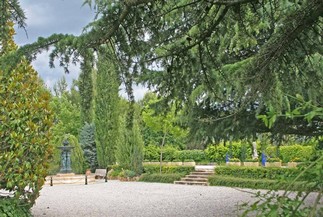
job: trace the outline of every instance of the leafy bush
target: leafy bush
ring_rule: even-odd
[[[310,160],[312,156],[314,151],[312,146],[290,145],[292,146],[281,146],[280,149],[280,156],[283,162],[291,162],[292,160],[297,158],[301,160],[299,161],[306,161]]]
[[[49,143],[51,135],[50,130],[53,123],[53,117],[51,109],[49,105],[50,97],[50,93],[45,88],[37,73],[32,67],[26,59],[21,59],[17,65],[13,65],[10,70],[0,71],[0,145],[0,189],[3,189],[14,192],[14,198],[24,198],[32,205],[38,196],[47,174],[48,162],[52,152],[52,148]],[[8,46],[0,46],[0,57],[16,50],[16,46],[12,39],[14,34],[14,30],[11,24],[4,26],[10,33],[5,41]],[[27,186],[29,191],[24,191]]]
[[[186,175],[193,171],[194,171],[194,166],[162,166],[162,173],[165,174],[172,174],[177,173],[186,174]],[[160,169],[160,166],[158,165],[144,165],[144,172],[148,174],[150,174],[159,173]]]
[[[266,148],[265,152],[268,158],[274,158],[279,157],[277,154],[277,146],[271,146],[273,145],[269,146]]]
[[[219,186],[238,187],[242,188],[263,189],[275,189],[273,190],[284,189],[289,188],[289,190],[297,190],[304,191],[309,189],[313,190],[314,183],[308,183],[304,181],[298,181],[294,183],[291,186],[290,182],[286,181],[271,180],[265,179],[239,178],[241,177],[223,176],[215,175],[209,177],[208,180],[210,186]]]
[[[189,160],[191,160],[195,162],[199,162],[206,161],[206,156],[204,151],[202,150],[184,150],[180,151],[177,151],[175,154],[175,158],[178,159],[183,162]]]
[[[280,159],[276,157],[271,157],[273,158],[267,158],[267,160],[265,161],[270,162],[281,162],[281,160]]]
[[[233,167],[216,167],[215,170],[215,175],[229,176],[242,178],[259,179],[270,179],[277,180],[281,179],[290,180],[294,179],[300,174],[301,170],[297,168],[287,168],[255,167],[237,167],[231,166]],[[303,181],[312,179],[310,177],[303,175],[299,180]]]
[[[144,159],[150,161],[159,161],[160,157],[160,150],[159,146],[153,145],[149,145],[144,147]]]
[[[149,182],[166,183],[174,183],[174,181],[178,181],[179,180],[186,175],[184,174],[177,173],[173,174],[159,174],[155,173],[153,174],[142,174],[139,179],[139,181],[145,182]]]
[[[25,204],[21,204],[21,201],[18,200],[13,198],[4,198],[0,197],[0,216],[3,217],[11,216],[14,217],[32,217],[31,213],[30,212],[30,206]]]
[[[163,161],[173,161],[175,158],[175,154],[178,150],[178,149],[172,146],[168,145],[167,145],[163,147],[162,152],[163,150],[163,155],[162,157]]]
[[[136,176],[136,172],[129,170],[122,170],[119,174],[118,176],[121,177],[125,177],[132,178]]]
[[[225,161],[225,157],[229,150],[229,149],[221,144],[216,146],[213,145],[209,146],[205,149],[205,153],[208,159],[209,159],[214,162],[223,162]]]

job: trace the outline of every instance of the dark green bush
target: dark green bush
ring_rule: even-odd
[[[296,191],[316,190],[318,189],[313,189],[314,184],[312,183],[308,183],[304,181],[300,181],[296,182],[291,185],[290,184],[289,182],[285,181],[272,180],[264,179],[256,179],[244,178],[228,176],[223,176],[215,175],[208,178],[209,184],[211,186],[217,186],[238,187],[242,188],[263,189],[280,190],[287,189],[288,187],[289,190]]]
[[[174,183],[174,181],[177,181],[181,179],[181,178],[185,176],[185,174],[176,173],[174,174],[160,174],[156,173],[154,174],[144,174],[140,176],[139,181],[146,182],[150,182],[167,183]]]
[[[9,216],[16,217],[32,217],[32,216],[30,212],[30,205],[28,204],[22,204],[19,200],[11,198],[6,198],[0,197],[0,217],[5,217]]]
[[[194,166],[162,166],[162,173],[165,174],[169,174],[180,173],[185,174],[185,175],[190,173],[190,172],[194,171]],[[158,165],[144,165],[144,173],[149,174],[159,173],[160,170],[160,166]]]
[[[296,178],[301,171],[297,168],[285,168],[263,167],[236,167],[232,166],[230,167],[216,167],[215,170],[215,174],[218,175],[227,176],[231,176],[241,178],[259,179],[260,180],[264,179],[281,180],[281,179],[288,180],[292,180]],[[304,180],[309,180],[309,177],[303,176],[298,180],[306,181]]]

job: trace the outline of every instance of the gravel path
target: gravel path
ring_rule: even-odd
[[[237,210],[237,204],[252,200],[250,194],[232,188],[222,187],[198,186],[192,186],[168,184],[134,182],[107,181],[107,183],[101,182],[89,185],[70,185],[44,186],[36,203],[32,210],[34,217],[77,217],[81,216],[98,217],[121,217],[125,216],[140,217],[149,217],[170,216],[179,217],[190,216],[194,217],[223,216],[237,216],[233,213]]]

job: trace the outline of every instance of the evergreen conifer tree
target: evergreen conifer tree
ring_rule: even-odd
[[[87,164],[89,168],[93,171],[97,168],[97,156],[95,140],[95,128],[94,124],[90,124],[86,123],[81,130],[80,135],[80,143],[82,148],[84,152],[84,156]]]
[[[114,67],[113,63],[110,59],[108,49],[102,48],[99,53],[97,67],[98,67],[96,79],[95,111],[96,141],[98,157],[98,163],[100,167],[105,168],[109,165],[115,164],[115,149],[116,145],[120,140],[118,132],[119,124],[119,113],[118,109],[119,105],[119,98],[118,94],[119,88],[119,83],[117,75],[117,72]]]

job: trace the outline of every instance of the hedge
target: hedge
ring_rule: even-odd
[[[162,173],[165,174],[170,174],[179,173],[187,175],[188,174],[193,171],[194,171],[194,166],[162,166]],[[159,173],[160,169],[160,166],[158,165],[144,165],[144,173],[149,174]]]
[[[228,176],[232,176],[240,178],[261,179],[259,180],[266,179],[278,180],[281,179],[288,180],[292,180],[296,178],[297,176],[301,171],[297,168],[285,168],[263,167],[239,167],[232,166],[228,167],[216,167],[215,170],[215,174],[217,175]],[[304,180],[309,180],[309,179],[303,176],[298,180],[306,181]]]
[[[283,162],[288,162],[295,161],[295,159],[297,159],[301,161],[307,161],[311,159],[314,150],[312,146],[290,145],[292,146],[281,146],[280,149],[280,156]]]
[[[181,150],[183,151],[179,151],[175,152],[175,159],[178,159],[183,162],[190,160],[193,160],[195,162],[202,162],[207,160],[207,158],[205,152],[202,150]]]
[[[242,188],[261,189],[280,190],[284,190],[288,188],[288,190],[295,191],[308,191],[306,190],[313,191],[318,189],[313,189],[313,187],[315,183],[309,183],[304,181],[300,181],[296,182],[291,186],[289,186],[290,184],[286,181],[271,180],[265,179],[257,179],[241,178],[237,177],[225,176],[214,175],[209,177],[208,180],[210,186],[217,186],[238,187]]]
[[[139,181],[146,182],[150,182],[167,183],[174,183],[174,181],[178,181],[179,180],[186,175],[184,174],[177,173],[165,174],[159,174],[155,173],[153,174],[144,174],[140,176]]]

